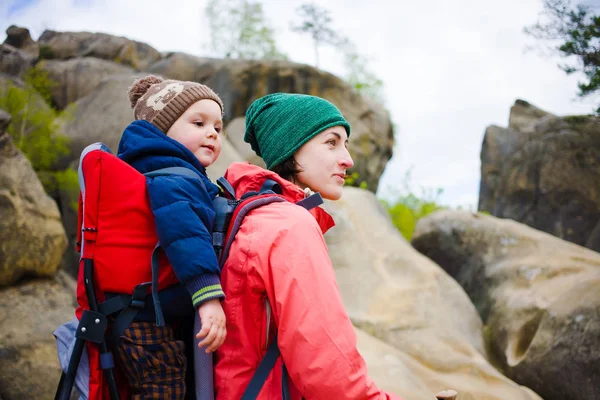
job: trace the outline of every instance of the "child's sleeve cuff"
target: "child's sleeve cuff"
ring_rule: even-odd
[[[196,308],[206,301],[214,299],[224,299],[225,295],[222,289],[218,274],[202,274],[187,281],[185,285],[192,297],[193,304]]]

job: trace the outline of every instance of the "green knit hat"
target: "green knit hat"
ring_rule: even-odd
[[[263,158],[268,169],[271,169],[289,158],[304,144],[322,131],[335,126],[343,126],[350,136],[350,126],[336,106],[324,99],[313,96],[300,94],[274,93],[257,99],[251,104],[246,113],[246,126],[244,141],[250,144],[255,153]]]

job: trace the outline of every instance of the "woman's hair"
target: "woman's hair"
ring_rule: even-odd
[[[290,181],[295,181],[295,175],[303,171],[297,163],[292,154],[292,156],[285,160],[281,163],[270,169],[276,173],[283,178]]]

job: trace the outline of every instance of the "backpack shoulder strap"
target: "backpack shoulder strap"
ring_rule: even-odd
[[[199,181],[202,187],[206,190],[206,186],[204,182],[199,175],[195,172],[188,168],[182,167],[168,167],[144,173],[147,178],[153,178],[159,176],[178,175],[182,175]]]
[[[159,251],[161,248],[159,241],[152,252],[151,263],[152,279],[151,290],[155,311],[157,326],[164,326],[164,320],[158,294],[159,264]],[[158,176],[181,175],[197,180],[206,191],[206,186],[201,177],[195,172],[188,168],[182,167],[168,167],[144,173],[147,178],[153,178]]]
[[[306,198],[295,203],[295,204],[304,208],[307,210],[310,210],[324,203],[324,201],[321,195],[317,192]]]
[[[286,202],[287,200],[277,195],[261,195],[245,200],[238,205],[232,217],[228,231],[227,238],[223,251],[223,253],[219,261],[220,267],[222,268],[228,256],[231,245],[232,244],[245,216],[251,211],[259,207],[276,202]]]
[[[222,192],[227,194],[231,199],[236,200],[238,200],[236,198],[235,191],[230,183],[223,177],[221,177],[217,179],[217,184],[221,189]]]
[[[280,355],[280,351],[277,340],[277,335],[275,335],[265,354],[246,389],[241,399],[242,400],[255,400],[258,396],[271,371],[274,367]]]
[[[177,175],[181,175],[192,178],[196,179],[201,180],[200,176],[195,172],[188,168],[182,167],[168,167],[144,173],[145,177],[152,178],[158,176]]]

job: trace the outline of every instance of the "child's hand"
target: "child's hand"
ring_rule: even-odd
[[[202,326],[201,330],[197,333],[196,338],[201,341],[198,345],[199,348],[206,347],[205,352],[208,353],[213,352],[219,348],[224,342],[226,335],[226,318],[219,299],[213,299],[201,304],[198,310]]]

